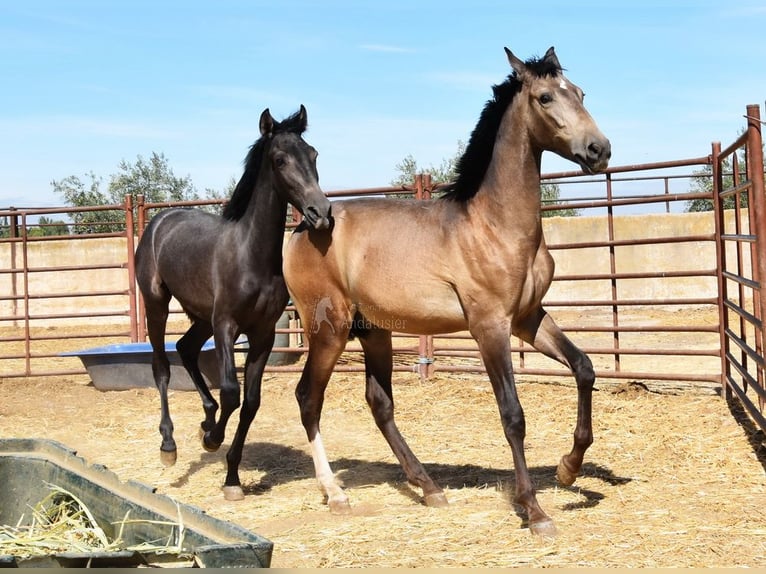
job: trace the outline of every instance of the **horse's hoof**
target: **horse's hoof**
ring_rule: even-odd
[[[556,476],[559,483],[563,485],[568,486],[572,485],[575,481],[577,477],[577,473],[571,471],[566,465],[565,461],[565,457],[562,457],[557,468]]]
[[[529,526],[531,533],[537,536],[546,537],[556,537],[557,533],[557,530],[554,523],[552,519],[546,517],[546,519],[539,521],[535,523],[531,523]]]
[[[351,513],[352,509],[348,499],[342,499],[338,500],[328,499],[327,503],[329,507],[331,513],[337,515],[346,515]]]
[[[223,486],[222,489],[224,496],[225,500],[232,501],[239,501],[244,499],[245,497],[243,490],[238,484],[234,486]]]
[[[170,451],[166,451],[162,450],[160,452],[160,459],[163,466],[168,467],[175,465],[177,458],[177,450]]]
[[[442,508],[450,506],[448,500],[443,492],[436,492],[424,496],[424,501],[426,506],[434,508]]]
[[[220,443],[216,444],[209,440],[209,433],[205,432],[202,436],[202,446],[205,451],[210,452],[216,452],[220,447]]]

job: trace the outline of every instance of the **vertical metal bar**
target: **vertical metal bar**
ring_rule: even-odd
[[[732,392],[727,383],[730,372],[730,367],[727,359],[728,341],[726,334],[728,327],[728,315],[724,302],[727,298],[727,284],[723,274],[726,269],[726,247],[723,241],[723,234],[725,230],[724,212],[720,195],[722,187],[722,181],[720,165],[721,142],[713,142],[711,158],[712,176],[712,198],[714,213],[716,260],[716,275],[718,290],[717,302],[718,306],[721,368],[721,383],[724,397],[731,398]]]
[[[15,318],[18,314],[18,284],[17,261],[17,255],[16,242],[13,240],[18,237],[18,215],[14,214],[9,217],[9,236],[11,240],[10,246],[11,256],[11,276],[12,314]],[[14,211],[17,209],[11,206],[10,211]],[[14,327],[18,324],[14,319]]]
[[[420,335],[418,338],[418,361],[417,368],[421,381],[424,381],[433,375],[434,365],[433,367],[434,350],[433,337],[429,335]],[[426,200],[431,198],[431,178],[430,174],[416,174],[413,182],[415,199],[420,200]],[[417,250],[421,246],[412,246]]]
[[[766,289],[763,282],[766,278],[766,192],[764,188],[764,172],[763,143],[761,130],[760,105],[747,105],[747,144],[749,177],[752,185],[749,209],[754,213],[751,221],[755,222],[755,229],[751,229],[751,233],[756,234],[755,245],[756,260],[752,270],[754,280],[758,282],[758,288],[754,290],[754,310],[757,317],[760,321],[760,332],[756,332],[756,343],[761,358],[766,347],[766,329],[763,324],[766,314]],[[764,389],[764,376],[763,369],[758,368],[757,377],[758,384]],[[764,405],[763,400],[759,400],[759,405],[762,411]]]
[[[135,254],[133,200],[132,195],[126,194],[124,203],[125,221],[125,229],[127,252],[128,287],[129,309],[130,335],[131,342],[138,342],[138,322],[135,271]]]
[[[616,250],[614,244],[615,237],[614,224],[614,208],[612,204],[613,197],[611,173],[606,173],[606,188],[608,204],[607,209],[608,237],[609,245],[610,270],[612,277],[610,280],[611,286],[611,295],[612,301],[618,301],[617,281],[615,277],[616,271]],[[612,306],[613,341],[615,368],[616,373],[621,370],[620,366],[621,358],[619,352],[620,345],[618,325],[619,327],[619,313],[618,306],[615,302]]]
[[[19,235],[21,239],[22,257],[22,264],[23,272],[22,276],[23,302],[23,313],[25,344],[25,373],[28,377],[32,375],[31,366],[31,336],[30,313],[29,278],[28,243],[26,213],[22,212]]]
[[[137,298],[137,323],[136,342],[142,342],[146,341],[146,325],[145,308],[142,295],[138,289]],[[144,195],[140,194],[136,197],[137,223],[137,233],[139,242],[146,228],[146,212],[145,199]],[[135,274],[135,249],[130,256],[133,260],[133,268]]]
[[[433,335],[425,335],[425,357],[426,361],[425,366],[425,374],[426,378],[431,378],[434,373],[435,364],[434,359],[434,340]],[[431,200],[433,187],[432,178],[430,173],[423,174],[422,191],[422,200]]]
[[[734,218],[734,233],[738,236],[743,235],[742,221],[741,198],[742,191],[736,191],[733,196],[733,202],[732,211]],[[745,277],[745,271],[743,263],[743,256],[745,245],[743,241],[735,241],[736,265],[736,275],[739,277]],[[741,182],[741,174],[739,164],[739,160],[736,149],[731,156],[732,184],[732,189],[737,189]],[[748,327],[746,318],[743,314],[739,314],[739,334],[743,341],[747,342],[748,336]],[[745,293],[746,287],[741,281],[737,285],[737,294],[739,305],[746,309],[745,300]],[[748,355],[744,348],[740,348],[740,363],[746,372],[749,368],[748,363],[749,359]],[[744,378],[742,382],[744,391],[746,391],[748,386],[747,378]]]

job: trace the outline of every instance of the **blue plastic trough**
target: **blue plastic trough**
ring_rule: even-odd
[[[124,390],[134,388],[155,386],[152,371],[152,351],[150,343],[128,343],[124,344],[115,344],[62,353],[59,356],[76,356],[80,358],[95,387],[101,390]],[[170,389],[179,390],[194,390],[195,388],[191,379],[183,366],[173,342],[167,342],[165,347],[171,367]],[[218,364],[215,355],[214,343],[211,339],[204,344],[199,359],[199,367],[210,388],[219,388]]]

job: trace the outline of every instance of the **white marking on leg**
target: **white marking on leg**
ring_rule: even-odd
[[[328,506],[331,502],[342,503],[347,503],[349,500],[335,479],[334,474],[329,464],[320,433],[318,431],[314,439],[310,443],[316,476],[321,492],[328,497]]]

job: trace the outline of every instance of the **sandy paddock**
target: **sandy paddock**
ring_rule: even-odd
[[[395,374],[398,426],[452,503],[446,510],[423,507],[419,493],[407,485],[400,467],[373,422],[364,400],[361,374],[336,374],[331,381],[321,423],[332,466],[345,485],[355,511],[349,516],[331,516],[316,486],[309,450],[292,392],[298,375],[266,375],[261,409],[249,434],[240,471],[247,495],[242,502],[225,502],[221,493],[228,440],[218,453],[206,453],[199,446],[197,428],[203,415],[196,392],[172,392],[171,405],[179,447],[178,464],[166,470],[159,462],[159,398],[155,388],[105,392],[95,389],[86,377],[0,379],[0,437],[49,437],[75,449],[90,462],[105,464],[121,478],[141,481],[181,501],[261,534],[274,542],[273,567],[465,566],[470,567],[525,566],[762,566],[766,561],[766,449],[762,433],[734,418],[737,409],[715,395],[686,393],[677,395],[649,392],[641,384],[603,385],[594,395],[595,442],[588,453],[582,475],[571,488],[558,485],[554,479],[556,462],[570,448],[577,397],[574,388],[524,380],[518,387],[527,418],[527,458],[542,506],[556,522],[560,534],[555,539],[533,538],[513,504],[514,472],[489,383],[480,376],[442,374],[424,383],[414,374]]]

